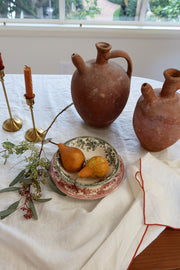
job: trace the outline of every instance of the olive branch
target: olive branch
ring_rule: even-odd
[[[38,220],[38,217],[34,202],[40,203],[49,201],[53,198],[42,198],[42,190],[41,186],[48,184],[53,191],[65,196],[66,195],[59,190],[51,179],[49,172],[50,162],[46,156],[44,149],[44,145],[49,142],[51,142],[50,138],[46,139],[47,134],[50,129],[58,117],[71,106],[74,104],[71,103],[58,113],[53,120],[49,126],[44,132],[44,137],[41,143],[40,150],[33,142],[23,141],[16,145],[10,141],[6,141],[2,143],[3,150],[0,152],[2,157],[4,158],[4,165],[10,156],[15,155],[21,156],[25,153],[30,154],[26,156],[25,155],[24,160],[26,164],[25,168],[15,177],[8,187],[0,190],[0,193],[15,191],[19,193],[20,199],[12,204],[6,209],[0,212],[0,220],[5,218],[20,208],[23,212],[23,216],[27,219],[33,218]],[[42,157],[42,153],[45,155]],[[21,201],[21,207],[19,205]]]

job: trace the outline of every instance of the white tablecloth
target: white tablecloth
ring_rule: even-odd
[[[76,136],[88,135],[102,138],[114,146],[123,159],[125,167],[125,176],[118,189],[105,198],[91,201],[86,201],[58,195],[45,186],[43,193],[44,197],[52,197],[51,201],[37,205],[38,220],[25,220],[20,210],[0,221],[0,269],[17,270],[46,269],[77,270],[81,269],[114,270],[125,270],[130,262],[138,246],[132,246],[129,250],[126,239],[118,244],[118,239],[123,231],[123,218],[128,215],[129,211],[133,211],[135,198],[132,194],[131,188],[126,178],[126,168],[148,152],[141,147],[133,129],[132,122],[133,113],[137,100],[141,94],[140,90],[142,83],[147,82],[154,88],[163,86],[161,82],[137,77],[132,77],[131,90],[127,105],[119,117],[108,128],[98,129],[86,125],[72,106],[57,119],[47,135],[57,142],[64,142]],[[34,115],[36,127],[46,129],[59,111],[72,102],[70,87],[71,75],[32,75],[35,96]],[[24,139],[26,130],[32,127],[31,114],[24,98],[25,89],[24,76],[7,74],[4,78],[7,93],[13,117],[17,116],[23,120],[23,128],[17,132],[10,133],[3,130],[0,131],[0,142],[8,140],[16,144]],[[16,157],[11,157],[5,166],[1,157],[0,161],[0,189],[5,188],[24,167],[22,162]],[[151,154],[160,160],[173,164],[180,156],[180,141],[165,150]],[[0,211],[5,209],[19,198],[17,192],[0,193]],[[1,125],[9,116],[1,84],[0,87],[0,119]],[[165,227],[154,227],[148,231],[152,241],[157,237]],[[54,145],[48,144],[44,146],[50,160],[58,148]],[[142,251],[149,243],[148,236],[146,235],[138,252]],[[126,260],[126,265],[122,264],[123,255]],[[140,227],[136,235],[142,234]]]

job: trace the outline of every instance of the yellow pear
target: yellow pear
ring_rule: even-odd
[[[65,170],[66,170],[69,172],[75,172],[79,171],[82,167],[85,160],[85,157],[82,151],[79,149],[75,147],[71,147],[66,145],[62,143],[59,143],[58,146],[62,164]]]
[[[79,171],[78,176],[81,178],[89,178],[87,177],[98,178],[104,177],[107,173],[109,168],[109,165],[107,161],[104,157],[100,156],[95,156],[91,158],[87,161],[87,162],[84,168]]]

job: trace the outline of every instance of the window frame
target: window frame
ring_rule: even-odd
[[[180,31],[180,22],[169,22],[141,21],[101,21],[94,19],[92,21],[84,20],[69,20],[65,19],[65,0],[59,0],[59,19],[16,19],[0,18],[0,30],[5,26],[13,27],[18,29],[22,26],[23,29],[24,27],[31,28],[42,28],[47,27],[56,30],[59,26],[59,29],[76,29],[81,28],[95,30],[99,28],[103,29],[126,30],[152,30],[152,31],[156,30],[169,31],[171,30],[176,31]]]

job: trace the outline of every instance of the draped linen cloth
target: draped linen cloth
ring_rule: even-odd
[[[179,219],[179,198],[178,194],[180,179],[180,142],[158,153],[149,153],[140,146],[133,129],[132,122],[133,113],[137,100],[141,94],[140,90],[142,83],[147,82],[154,88],[163,86],[161,82],[137,77],[132,78],[130,95],[126,106],[120,116],[107,128],[97,129],[86,125],[72,106],[55,121],[47,136],[51,138],[56,142],[64,142],[74,137],[81,136],[94,136],[102,138],[112,145],[123,159],[125,168],[125,176],[118,188],[113,192],[104,198],[90,201],[76,199],[54,193],[48,186],[43,186],[43,197],[52,197],[51,201],[35,205],[38,213],[38,220],[27,220],[22,216],[22,212],[18,210],[6,218],[0,221],[0,268],[11,270],[57,269],[68,270],[88,270],[92,269],[103,270],[127,270],[134,257],[147,247],[168,225],[176,229],[180,228]],[[32,75],[35,96],[34,115],[36,127],[46,129],[58,113],[66,106],[72,102],[70,89],[71,75]],[[7,74],[4,79],[12,115],[23,119],[23,128],[17,132],[7,132],[2,129],[0,133],[0,142],[8,140],[16,144],[23,140],[27,130],[33,126],[29,108],[23,96],[25,92],[24,79],[22,74],[15,75]],[[5,188],[24,167],[24,162],[21,157],[13,156],[8,159],[7,164],[3,165],[4,160],[0,157],[0,189]],[[20,198],[16,192],[0,193],[0,211],[5,209]],[[9,117],[6,103],[2,93],[0,103],[0,119],[1,123]],[[44,147],[49,160],[57,150],[57,146],[47,143]]]

